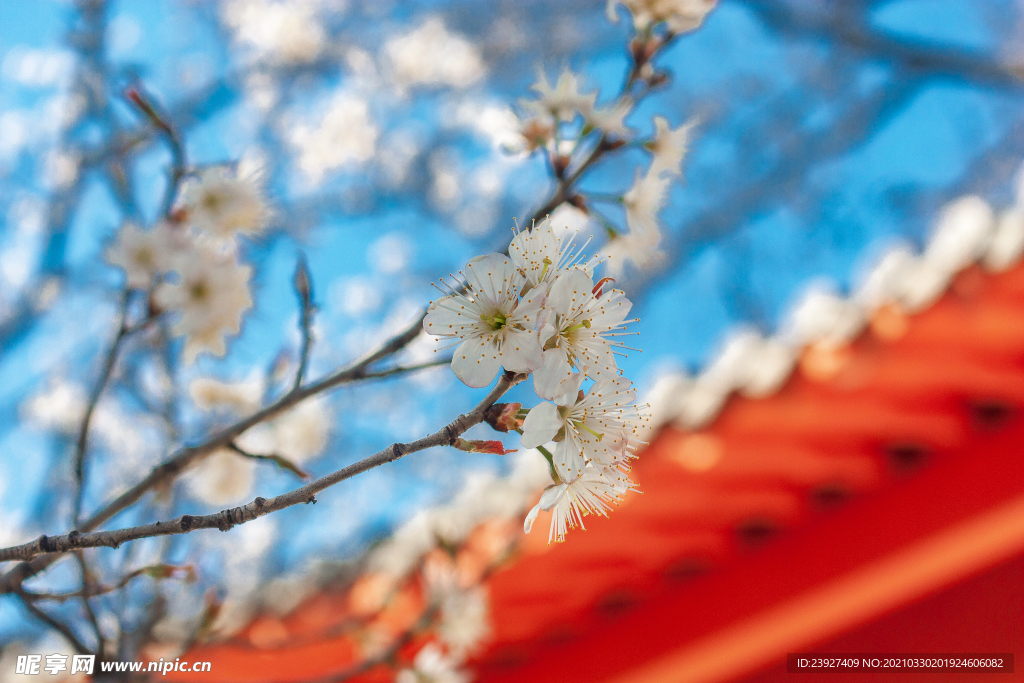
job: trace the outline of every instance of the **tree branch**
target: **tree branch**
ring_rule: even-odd
[[[306,485],[270,499],[258,497],[249,504],[202,516],[184,515],[172,520],[110,531],[87,533],[72,532],[59,536],[49,537],[44,535],[29,543],[0,550],[0,561],[28,560],[44,553],[62,553],[79,548],[98,547],[117,547],[128,541],[151,537],[184,534],[200,529],[216,528],[225,531],[273,512],[302,503],[316,503],[316,494],[342,481],[381,465],[392,462],[406,455],[433,447],[453,444],[458,437],[471,427],[482,422],[486,411],[513,386],[527,377],[506,372],[500,378],[489,394],[471,411],[458,417],[446,426],[432,434],[410,443],[395,443],[375,454],[314,481]]]
[[[84,473],[89,429],[94,412],[109,380],[116,363],[122,343],[129,333],[127,322],[130,291],[126,288],[122,294],[120,307],[118,332],[107,353],[100,376],[95,385],[91,394],[77,434],[74,460],[75,490],[73,505],[73,523],[77,527],[80,520],[82,500],[84,492]]]
[[[69,626],[61,622],[44,611],[33,603],[29,595],[24,593],[19,593],[23,603],[27,610],[35,617],[59,632],[72,646],[79,654],[90,654],[90,651],[73,632]]]
[[[300,303],[300,326],[302,341],[299,359],[299,363],[293,385],[293,390],[297,390],[301,386],[307,368],[312,339],[312,321],[315,307],[312,301],[312,284],[307,262],[305,256],[300,253],[293,280],[293,284]]]

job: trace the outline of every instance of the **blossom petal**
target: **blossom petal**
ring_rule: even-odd
[[[556,393],[555,403],[562,406],[572,406],[576,404],[578,392],[584,379],[584,373],[573,373],[559,382]]]
[[[529,511],[524,521],[524,533],[530,533],[534,522],[538,515],[541,508],[540,502]]]
[[[538,505],[542,509],[546,511],[555,506],[568,489],[567,485],[562,484],[560,485],[551,485],[545,488]]]
[[[565,424],[559,413],[557,407],[551,403],[543,402],[531,409],[523,424],[522,445],[526,448],[535,448],[551,441]]]
[[[566,438],[562,441],[558,442],[553,453],[553,465],[560,478],[567,482],[572,482],[579,478],[583,473],[586,463],[583,453],[582,445],[578,442],[571,430],[567,430]]]
[[[564,352],[560,347],[543,351],[543,364],[534,371],[534,383],[535,391],[539,397],[546,399],[554,399],[559,393],[559,383],[573,372]]]
[[[451,365],[453,371],[466,385],[475,388],[480,388],[489,385],[496,375],[501,365],[498,356],[489,340],[485,338],[471,338],[460,344],[455,353]]]
[[[498,304],[504,293],[512,287],[517,279],[522,279],[511,260],[500,254],[493,253],[488,255],[476,257],[469,262],[464,270],[467,281],[477,298],[484,298]]]
[[[584,271],[577,269],[571,269],[559,275],[552,285],[547,297],[547,306],[564,316],[581,305],[588,296],[592,296],[593,282],[591,277]]]
[[[505,334],[505,340],[498,355],[499,359],[506,370],[517,372],[532,372],[543,364],[543,353],[533,331],[525,331],[506,329]]]

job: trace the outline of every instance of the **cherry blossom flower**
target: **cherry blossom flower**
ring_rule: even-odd
[[[404,669],[399,672],[396,678],[396,683],[469,683],[470,679],[469,675],[462,671],[458,670],[454,658],[445,655],[439,647],[432,643],[428,643],[419,652],[414,659],[412,669]]]
[[[623,98],[610,106],[603,108],[594,108],[587,116],[587,120],[590,125],[609,134],[621,137],[627,137],[631,132],[624,122],[625,117],[632,111],[634,103],[628,98]]]
[[[645,146],[653,155],[652,163],[648,173],[656,177],[661,174],[679,175],[681,171],[681,164],[687,150],[690,134],[696,123],[694,119],[672,130],[664,117],[654,117],[656,133],[653,141]]]
[[[234,255],[217,250],[206,244],[200,244],[188,254],[177,258],[174,270],[178,273],[177,281],[163,283],[155,292],[154,299],[159,307],[180,314],[172,329],[173,334],[186,337],[184,353],[185,361],[191,364],[200,352],[207,351],[222,357],[226,351],[225,335],[239,333],[243,312],[253,305],[249,285],[252,270],[250,266],[240,264]]]
[[[472,259],[466,266],[465,275],[467,283],[464,292],[452,290],[451,294],[431,303],[424,321],[424,329],[429,334],[462,340],[453,357],[452,370],[469,387],[485,387],[493,380],[500,367],[516,372],[531,372],[542,364],[543,357],[534,331],[544,298],[542,289],[534,289],[521,300],[519,294],[526,282],[526,278],[509,258],[497,253]]]
[[[632,188],[623,196],[623,201],[626,211],[627,224],[634,233],[660,237],[661,230],[657,215],[666,202],[670,179],[664,173],[655,173],[649,170],[647,174],[642,176],[637,172]]]
[[[582,476],[586,463],[593,461],[607,467],[616,467],[634,457],[636,448],[641,442],[638,437],[639,431],[648,418],[633,404],[637,396],[629,380],[619,377],[596,381],[585,396],[579,388],[585,376],[581,373],[574,373],[561,382],[559,392],[553,403],[543,402],[531,409],[523,425],[522,444],[525,448],[534,448],[555,440],[552,465],[562,482],[570,482]]]
[[[540,510],[552,510],[548,542],[563,542],[569,527],[584,528],[583,517],[590,514],[606,516],[611,507],[629,491],[637,490],[631,480],[619,468],[588,465],[577,479],[569,483],[559,482],[546,488],[536,506],[531,509],[524,521],[524,532],[529,534]]]
[[[621,290],[600,291],[601,285],[595,286],[592,278],[582,270],[574,269],[560,274],[550,288],[538,329],[538,340],[543,350],[544,362],[534,373],[535,390],[539,397],[551,399],[559,390],[559,383],[575,370],[595,380],[616,377],[619,373],[612,346],[623,347],[614,338],[622,333],[631,305]]]
[[[550,285],[559,274],[581,265],[582,251],[586,244],[577,249],[568,234],[558,238],[552,220],[545,219],[531,230],[517,230],[509,247],[509,256],[514,264],[525,274],[528,287],[533,288],[543,284]]]
[[[149,230],[143,230],[135,223],[128,221],[123,224],[114,243],[107,248],[105,256],[107,262],[122,269],[126,273],[128,287],[134,289],[148,289],[158,275],[167,270],[176,246],[176,239],[166,224],[162,223]]]
[[[540,95],[538,100],[522,102],[525,107],[540,114],[548,114],[563,122],[571,121],[579,114],[588,117],[593,111],[597,96],[596,90],[586,95],[579,90],[583,79],[566,67],[560,74],[554,87],[549,82],[543,70],[538,73],[538,80],[530,88]]]
[[[190,397],[197,407],[205,411],[225,410],[238,415],[247,415],[259,409],[264,389],[264,383],[261,375],[253,374],[246,381],[230,382],[211,377],[197,377],[190,382],[188,389]]]
[[[241,174],[230,172],[225,167],[213,167],[201,171],[199,175],[186,183],[183,193],[181,209],[185,212],[187,219],[194,227],[207,234],[222,239],[231,239],[237,234],[251,235],[258,233],[264,228],[270,217],[270,210],[264,199],[257,174],[253,172]]]
[[[636,31],[645,31],[658,24],[664,22],[669,31],[676,34],[692,31],[699,27],[708,13],[715,7],[717,0],[608,0],[607,13],[610,20],[616,21],[615,8],[620,3],[628,8],[633,16]]]
[[[438,636],[453,656],[460,660],[472,652],[491,633],[488,619],[489,603],[486,587],[467,585],[467,581],[461,580],[454,564],[449,560],[445,562],[425,562],[423,573],[430,601],[438,607],[440,619],[437,629]]]
[[[639,232],[615,234],[602,248],[601,253],[605,263],[608,274],[613,277],[619,277],[624,273],[627,264],[632,264],[636,269],[641,270],[654,266],[664,258],[664,254],[660,248],[660,237],[659,233]]]

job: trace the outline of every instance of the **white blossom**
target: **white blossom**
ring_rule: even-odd
[[[255,461],[228,449],[219,449],[201,462],[190,472],[187,478],[189,490],[195,498],[213,505],[227,505],[237,503],[248,496],[253,486],[255,475]]]
[[[407,33],[393,37],[384,44],[384,53],[391,67],[393,80],[401,87],[416,85],[436,86],[441,85],[465,88],[479,81],[486,73],[486,66],[476,45],[461,35],[448,31],[440,18],[431,17],[421,26]]]
[[[253,48],[258,54],[286,64],[299,64],[313,62],[321,51],[325,41],[325,32],[313,12],[314,6],[310,3],[286,3],[263,0],[232,0],[224,5],[224,16],[227,23],[234,28],[236,40]]]
[[[201,410],[210,411],[224,409],[238,415],[246,415],[259,409],[264,389],[264,383],[260,375],[254,374],[250,378],[239,382],[229,382],[210,377],[197,377],[191,381],[188,388],[191,399]]]
[[[607,133],[621,137],[626,137],[631,131],[625,124],[624,119],[633,109],[633,102],[627,98],[622,98],[610,106],[602,108],[595,108],[586,115],[587,120],[590,125]]]
[[[443,563],[428,563],[423,570],[430,601],[438,607],[440,619],[437,628],[438,635],[451,654],[460,660],[472,652],[491,633],[488,618],[489,608],[487,591],[484,586],[463,586],[454,565]]]
[[[634,404],[636,396],[630,380],[619,377],[596,381],[585,396],[579,388],[584,378],[582,373],[574,373],[562,381],[559,395],[551,402],[543,402],[531,409],[523,425],[522,444],[525,448],[534,448],[552,441],[556,441],[552,464],[562,482],[571,482],[581,476],[587,463],[594,461],[606,467],[618,467],[633,457],[640,442],[637,434],[648,419]]]
[[[142,230],[135,222],[127,221],[122,225],[115,242],[108,247],[105,253],[105,258],[108,263],[125,271],[129,288],[136,289],[148,289],[158,275],[167,270],[170,264],[170,260],[175,251],[177,241],[166,223],[161,223],[149,230]]]
[[[554,86],[549,83],[546,74],[542,71],[538,71],[538,80],[531,87],[539,96],[538,100],[522,102],[525,107],[539,114],[548,114],[560,121],[571,121],[580,113],[586,118],[592,114],[597,96],[596,90],[584,95],[580,90],[583,79],[566,67],[560,74]]]
[[[627,223],[633,233],[652,237],[660,241],[661,229],[657,215],[666,203],[670,178],[662,173],[656,173],[649,169],[647,174],[642,176],[637,172],[633,185],[623,197],[623,203],[625,207]]]
[[[529,533],[541,509],[552,511],[548,542],[563,542],[569,527],[584,528],[583,517],[590,514],[606,516],[611,507],[629,491],[637,490],[632,481],[617,468],[588,465],[577,479],[568,483],[560,482],[547,487],[544,491],[538,504],[531,509],[524,522],[524,532]]]
[[[222,166],[201,170],[196,178],[189,179],[184,186],[181,207],[194,227],[211,236],[221,239],[229,239],[238,234],[249,235],[260,233],[270,219],[270,210],[264,198],[258,175],[255,171],[244,173],[231,172]]]
[[[664,117],[654,117],[655,131],[654,140],[645,147],[654,155],[648,174],[656,176],[663,174],[680,175],[682,161],[687,151],[690,134],[697,122],[690,121],[672,130]]]
[[[601,285],[595,286],[592,278],[582,270],[573,269],[559,275],[550,288],[538,327],[538,341],[543,349],[544,364],[534,372],[535,389],[539,397],[551,399],[559,390],[559,383],[575,370],[595,380],[610,378],[619,374],[612,346],[623,347],[622,343],[614,339],[621,334],[632,304],[620,289],[601,290]]]
[[[424,324],[425,331],[436,336],[461,340],[452,360],[452,369],[463,382],[472,387],[484,387],[493,380],[500,367],[517,372],[529,372],[540,366],[543,357],[535,334],[537,319],[544,299],[542,289],[535,289],[520,301],[519,294],[527,280],[508,257],[496,254],[474,258],[467,264],[465,274],[467,283],[464,292],[455,292],[431,303]]]
[[[618,277],[624,273],[627,264],[632,264],[636,269],[641,270],[654,266],[664,258],[664,254],[660,248],[660,234],[649,232],[633,232],[616,234],[602,247],[601,252],[609,276]]]
[[[552,219],[545,219],[531,230],[517,230],[509,247],[509,256],[516,267],[524,273],[529,287],[537,287],[542,284],[550,285],[559,274],[578,266],[582,256],[581,251],[586,245],[577,250],[572,240],[573,235],[566,234],[558,238]]]
[[[679,33],[691,31],[699,27],[708,13],[715,7],[717,0],[607,0],[607,14],[612,21],[616,21],[615,6],[621,4],[627,7],[633,15],[636,31],[644,31],[663,22],[670,32]]]
[[[326,402],[322,400],[307,400],[282,414],[243,433],[238,440],[239,445],[248,452],[280,455],[295,464],[301,464],[314,458],[324,451],[330,434],[331,414]]]
[[[454,658],[445,655],[438,646],[432,643],[427,643],[419,652],[414,659],[412,669],[404,669],[399,672],[396,678],[396,683],[469,683],[470,679],[469,675],[458,669]]]
[[[164,283],[155,291],[155,302],[161,307],[179,315],[172,329],[173,334],[186,337],[184,354],[186,361],[191,363],[201,351],[207,351],[222,357],[226,351],[225,335],[239,332],[243,313],[252,305],[249,284],[252,268],[239,263],[234,255],[219,251],[206,244],[199,244],[193,251],[176,259],[177,281]]]
[[[300,123],[289,133],[289,141],[297,150],[297,165],[313,183],[319,183],[327,173],[341,168],[349,164],[361,164],[371,159],[377,152],[377,144],[380,131],[373,119],[368,102],[363,98],[344,92],[337,95],[324,107],[325,111],[315,125]]]

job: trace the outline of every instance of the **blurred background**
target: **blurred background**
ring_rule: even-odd
[[[1024,399],[1024,344],[1012,322],[1024,314],[1021,276],[968,268],[985,246],[953,239],[964,260],[917,305],[859,308],[838,342],[814,346],[846,323],[840,302],[855,300],[885,254],[925,251],[949,202],[977,194],[998,213],[1020,202],[1018,170],[1024,157],[1024,6],[1013,0],[721,1],[699,30],[681,37],[657,61],[672,77],[626,120],[643,136],[659,114],[673,126],[698,118],[683,174],[662,214],[665,257],[653,267],[623,272],[617,282],[634,302],[640,348],[621,363],[664,424],[636,469],[643,497],[556,546],[523,547],[493,579],[491,642],[468,666],[486,680],[651,680],[733,680],[756,671],[931,596],[916,622],[882,623],[888,635],[847,641],[845,652],[1022,652],[1020,614],[976,612],[957,642],[941,620],[969,603],[1019,608],[1020,533],[1003,507],[1022,495],[1015,401]],[[167,457],[168,444],[193,443],[224,419],[188,404],[193,379],[210,376],[254,387],[300,344],[292,276],[300,252],[308,258],[317,308],[311,377],[336,369],[410,323],[434,295],[429,283],[478,254],[505,249],[514,223],[544,203],[551,182],[543,158],[515,152],[518,103],[538,75],[572,67],[608,102],[629,69],[630,17],[610,23],[602,1],[156,0],[149,2],[30,0],[0,7],[0,547],[67,530],[72,476],[68,455],[104,350],[115,331],[120,275],[101,256],[124,219],[150,224],[159,213],[171,155],[123,93],[140,83],[180,130],[193,166],[232,162],[260,168],[275,213],[270,229],[244,246],[254,270],[253,307],[226,357],[157,369],[147,351],[130,347],[93,420],[94,469],[83,507],[91,511]],[[199,615],[210,589],[220,603],[243,605],[226,645],[202,644],[212,662],[237,651],[277,652],[286,663],[265,680],[321,680],[350,661],[305,671],[295,663],[326,655],[295,654],[291,615],[308,591],[279,610],[273,637],[251,636],[268,585],[297,576],[337,577],[413,517],[477,483],[510,476],[514,458],[434,448],[342,483],[312,506],[289,509],[223,534],[210,532],[96,554],[102,568],[139,564],[152,554],[196,569],[198,584],[167,589],[182,618]],[[444,367],[399,379],[340,388],[318,403],[308,469],[322,475],[392,443],[427,434],[480,399]],[[190,480],[117,519],[117,526],[215,509],[293,487],[287,471],[253,467],[215,495]],[[692,386],[706,368],[720,367],[738,333],[787,343],[768,397],[725,399],[738,385],[724,381],[706,400]],[[0,595],[0,644],[34,652],[56,641],[14,595]],[[648,160],[641,149],[627,149],[589,174],[583,190],[621,194]],[[882,594],[827,593],[815,610],[805,604],[815,589],[908,574],[920,579]],[[155,590],[148,585],[104,606],[142,622]],[[35,591],[69,590],[78,574],[68,562],[33,580]],[[958,553],[970,522],[997,529],[994,546]],[[938,536],[952,549],[918,565],[899,553]],[[970,593],[943,598],[941,591],[985,569],[999,574]],[[601,228],[572,207],[561,207],[558,219],[601,235]],[[875,607],[814,621],[842,600]],[[424,340],[405,352],[409,363],[431,358],[434,346]],[[70,602],[54,610],[72,623],[82,615]],[[796,633],[772,642],[736,633]],[[580,665],[559,670],[563,649]],[[943,556],[975,558],[950,568]],[[930,622],[935,637],[911,638]],[[213,669],[234,681],[228,662]],[[939,299],[948,288],[964,300]]]

